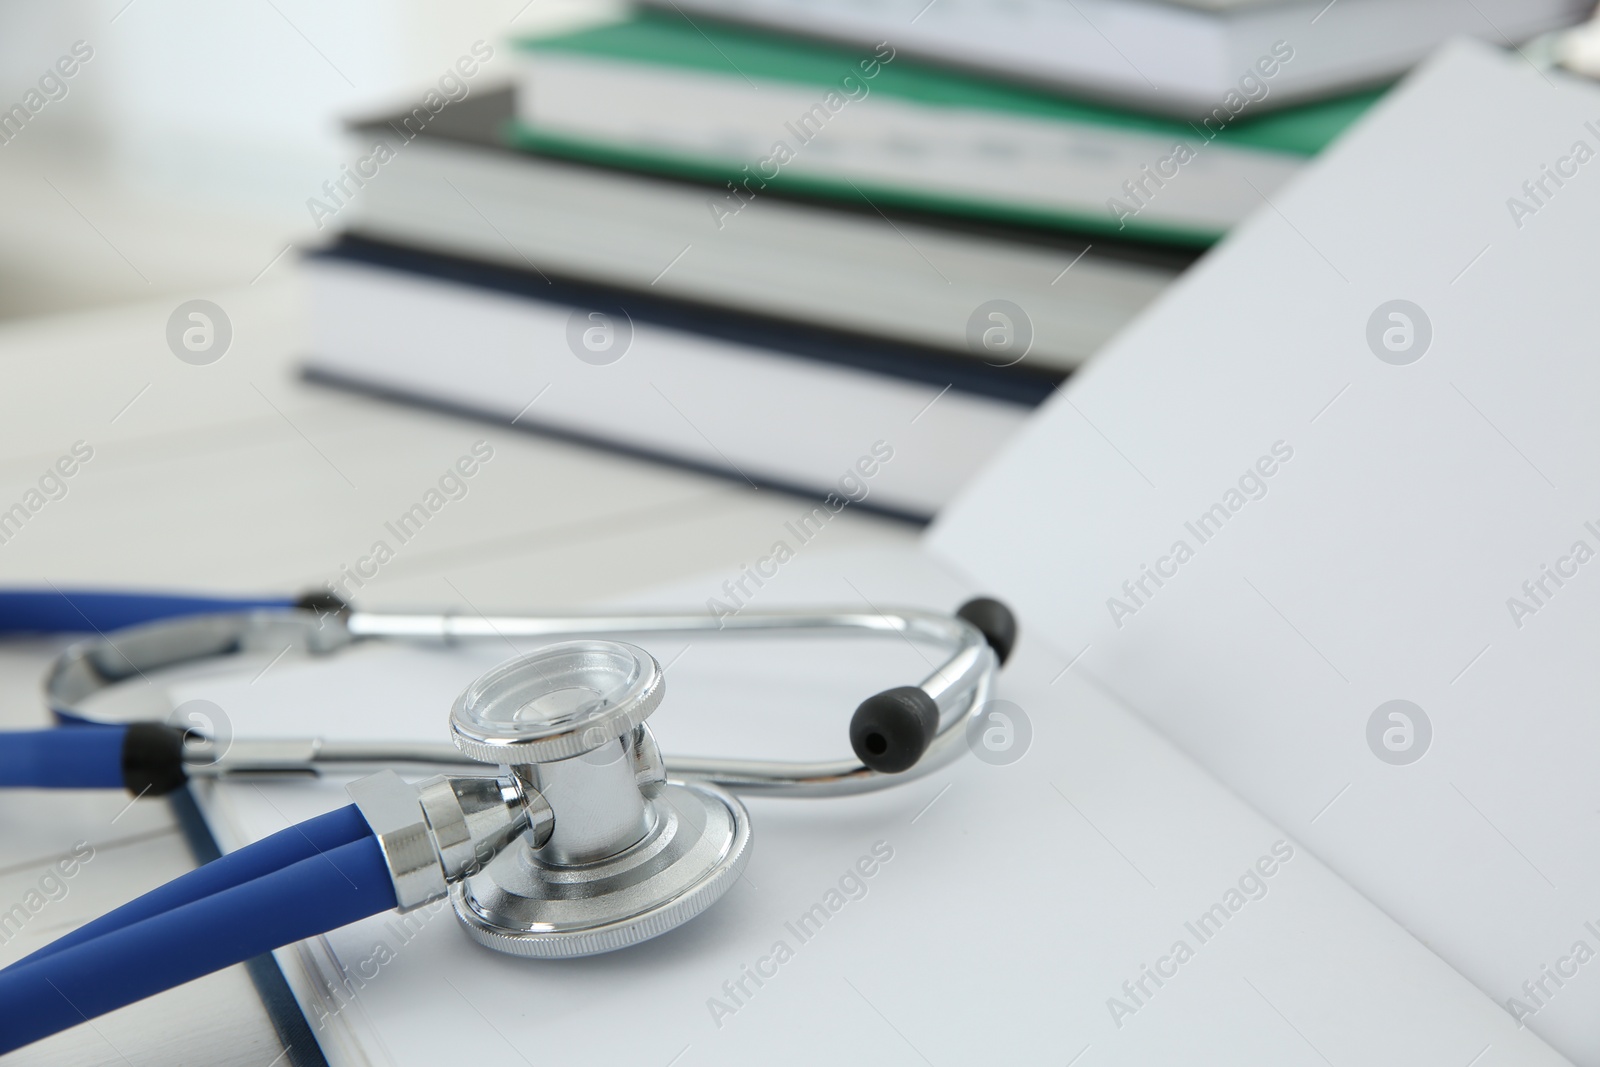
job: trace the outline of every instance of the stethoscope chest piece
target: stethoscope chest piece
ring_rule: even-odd
[[[728,792],[710,784],[667,782],[661,754],[645,721],[664,695],[664,675],[654,658],[636,645],[584,639],[553,645],[502,664],[476,681],[457,700],[451,714],[452,738],[465,756],[507,767],[531,804],[548,805],[548,817],[532,820],[520,840],[450,887],[455,913],[470,936],[492,949],[524,957],[572,957],[611,951],[654,937],[696,916],[729,889],[747,861],[751,827],[745,807]]]

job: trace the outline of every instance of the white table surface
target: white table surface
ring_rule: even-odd
[[[102,585],[240,593],[295,592],[319,586],[356,558],[475,441],[489,439],[496,457],[472,480],[467,498],[451,503],[360,592],[360,603],[492,610],[579,606],[706,570],[736,571],[768,549],[786,521],[806,509],[798,499],[484,425],[365,400],[299,382],[294,369],[302,348],[297,279],[292,268],[276,270],[254,285],[210,295],[232,319],[234,339],[222,361],[200,368],[176,360],[163,338],[173,299],[0,325],[0,510],[19,499],[50,463],[81,439],[95,449],[64,498],[50,503],[0,550],[0,585]],[[0,911],[21,899],[52,862],[83,840],[94,845],[95,857],[21,933],[0,946],[1,965],[189,868],[194,862],[165,802],[78,792],[0,792]],[[287,1061],[245,972],[236,966],[3,1057],[4,1064],[208,1064],[259,1067]],[[38,681],[59,641],[0,641],[0,728],[23,728],[47,723]],[[829,547],[911,543],[917,532],[906,525],[846,511],[823,534]]]

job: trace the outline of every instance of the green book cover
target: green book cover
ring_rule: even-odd
[[[1194,144],[1200,142],[1309,158],[1332,141],[1382,96],[1384,90],[1372,90],[1253,116],[1234,117],[1219,103],[1219,113],[1231,121],[1208,126],[1110,107],[898,56],[876,68],[871,92],[926,106],[986,110],[1039,120],[1115,128]],[[746,85],[751,78],[822,88],[835,87],[846,74],[860,76],[861,50],[646,9],[626,20],[559,35],[521,39],[515,45],[527,54],[555,53],[724,75]],[[1047,211],[888,185],[868,187],[847,181],[784,173],[771,184],[794,194],[860,202],[863,197],[908,208],[1059,229],[1117,234],[1119,227],[1107,213]],[[743,177],[739,164],[649,147],[608,143],[512,122],[511,142],[527,149],[616,167],[722,183]],[[1142,221],[1119,235],[1193,246],[1213,244],[1222,234]]]

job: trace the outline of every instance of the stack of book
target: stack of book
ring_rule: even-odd
[[[668,0],[599,26],[516,42],[491,61],[516,70],[509,86],[356,124],[367,173],[338,240],[308,261],[313,304],[309,378],[813,495],[836,494],[867,456],[878,473],[857,505],[924,521],[943,505],[1060,382],[1381,95],[1381,86],[1453,33],[1524,37],[1582,17],[1583,0],[1343,0],[1339,3],[1095,0]]]

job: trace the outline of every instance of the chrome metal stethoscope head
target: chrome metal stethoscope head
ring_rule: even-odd
[[[499,665],[470,685],[454,704],[450,722],[454,743],[469,758],[505,765],[524,794],[549,807],[552,818],[548,834],[529,834],[451,888],[451,903],[468,934],[487,947],[521,956],[566,957],[609,951],[645,940],[689,920],[722,896],[741,872],[750,851],[750,820],[744,806],[729,793],[708,783],[668,782],[660,752],[645,720],[662,703],[666,681],[657,661],[641,648],[617,641],[583,640],[557,644]]]
[[[657,936],[693,918],[722,896],[741,872],[749,853],[750,821],[745,807],[727,791],[709,783],[667,781],[663,760],[645,721],[661,702],[666,687],[662,669],[652,655],[631,644],[598,639],[558,643],[498,665],[467,687],[451,709],[450,726],[454,743],[466,757],[501,769],[492,777],[437,777],[411,787],[390,770],[358,780],[347,788],[379,840],[402,912],[448,897],[461,924],[473,940],[498,951],[525,957],[562,958],[609,952]]]

